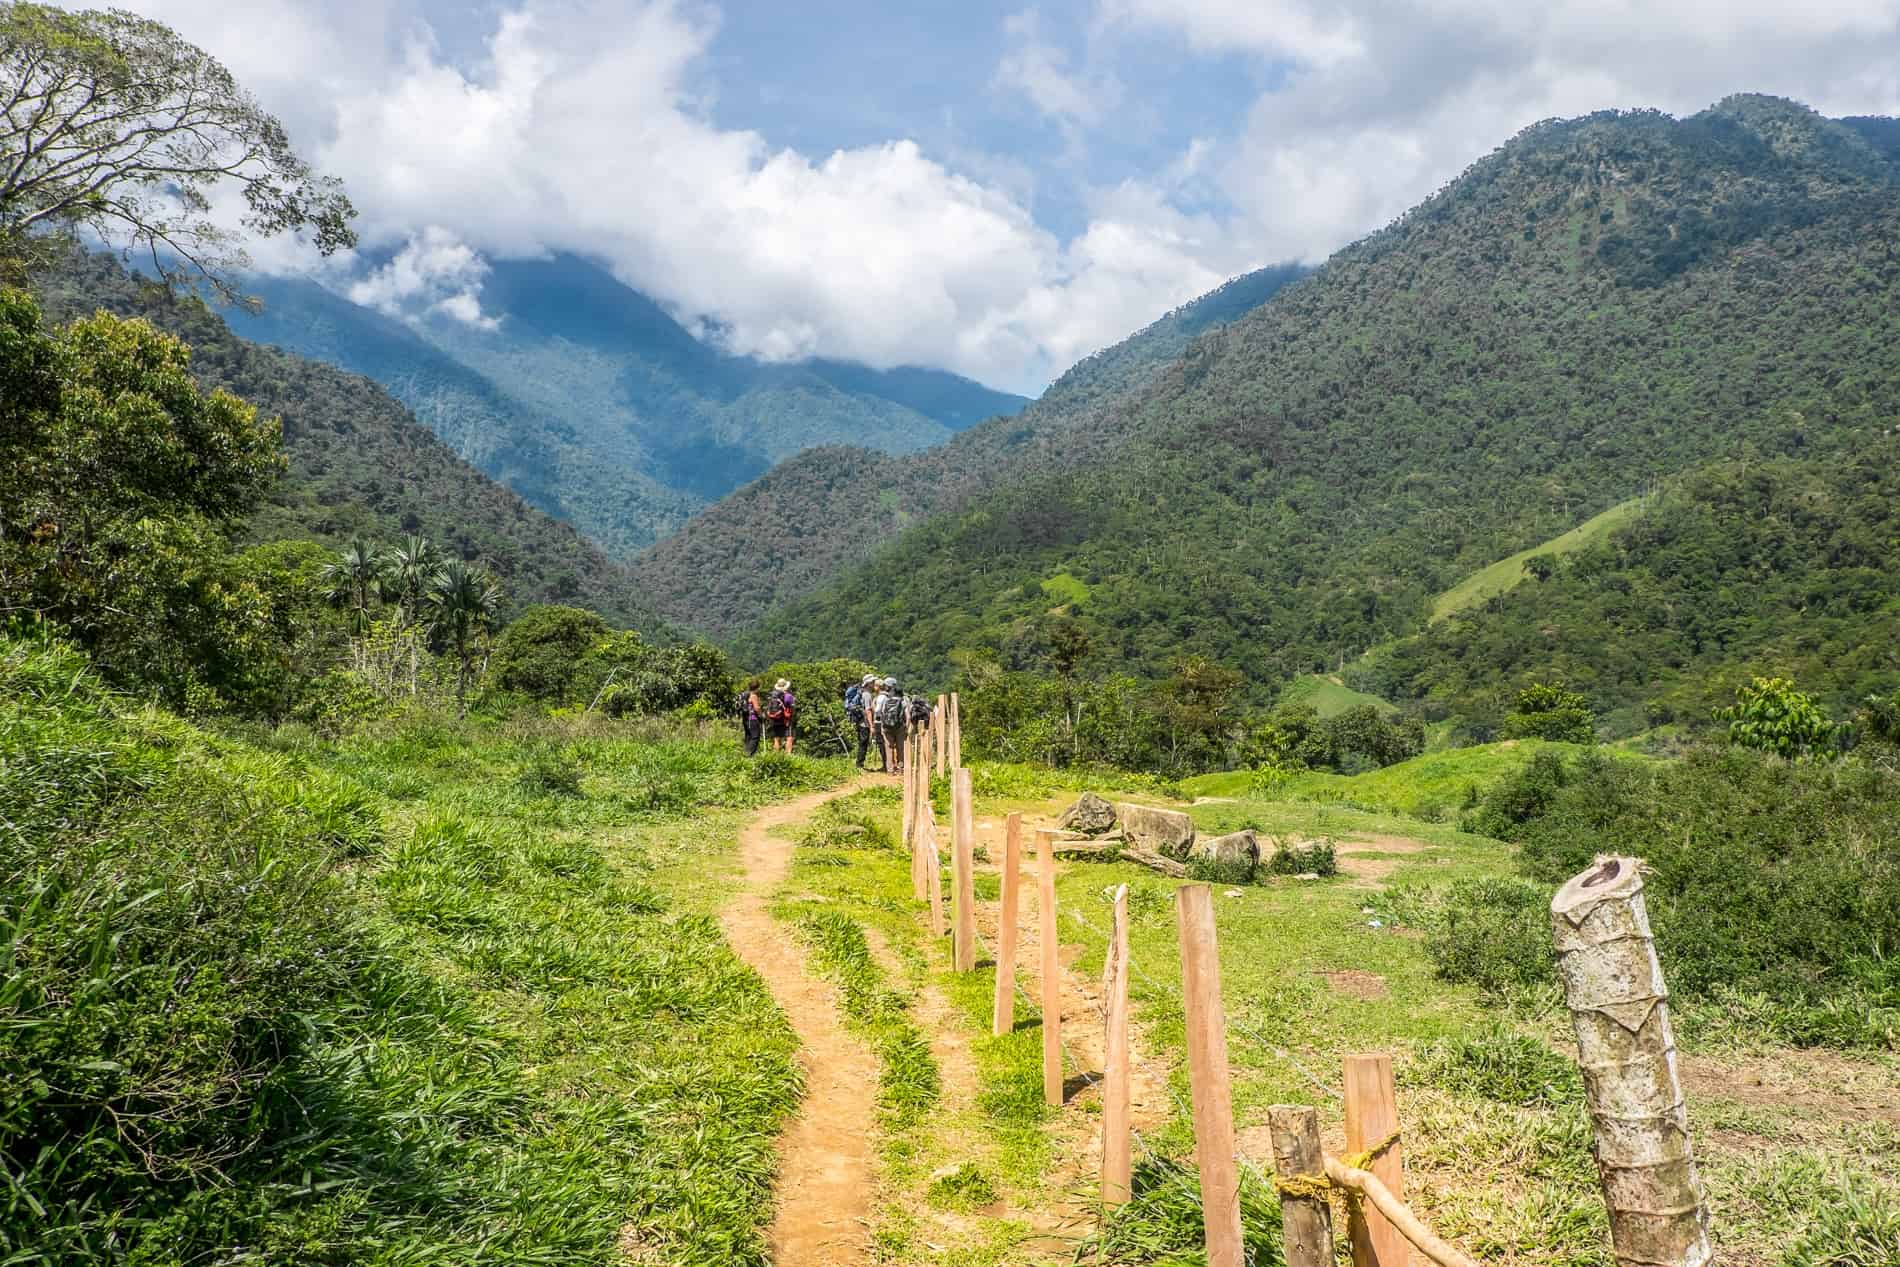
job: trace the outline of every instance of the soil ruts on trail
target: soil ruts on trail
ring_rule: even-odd
[[[744,888],[722,913],[722,923],[735,951],[763,978],[800,1039],[808,1089],[802,1109],[780,1138],[775,1214],[768,1236],[774,1267],[856,1267],[870,1262],[867,1229],[875,1191],[874,1150],[878,1069],[873,1053],[845,1030],[831,986],[807,972],[804,952],[791,930],[770,916],[768,903],[789,872],[794,845],[773,835],[775,829],[803,820],[825,801],[858,790],[862,782],[774,806],[756,817],[740,834]]]

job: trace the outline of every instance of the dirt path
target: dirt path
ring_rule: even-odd
[[[873,1150],[878,1069],[873,1053],[845,1030],[830,985],[806,973],[804,951],[792,933],[769,914],[769,900],[788,874],[794,846],[771,835],[775,829],[802,820],[828,800],[851,793],[874,782],[864,780],[771,807],[752,820],[739,836],[745,887],[721,914],[723,926],[735,951],[762,976],[800,1039],[808,1089],[803,1109],[780,1138],[776,1212],[768,1237],[774,1267],[854,1267],[871,1262],[866,1231],[874,1194]]]

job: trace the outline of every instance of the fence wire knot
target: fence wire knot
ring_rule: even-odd
[[[1348,1155],[1340,1159],[1341,1163],[1349,1169],[1365,1170],[1373,1160],[1382,1155],[1399,1142],[1401,1132],[1395,1130],[1373,1147],[1364,1151]]]

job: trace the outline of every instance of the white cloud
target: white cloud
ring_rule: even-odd
[[[449,230],[432,224],[414,236],[385,264],[349,286],[347,293],[353,302],[398,317],[411,318],[426,314],[441,314],[482,329],[497,329],[500,320],[483,314],[479,296],[490,267],[477,252]]]
[[[1259,258],[1319,257],[1398,215],[1530,123],[1608,108],[1656,107],[1680,114],[1697,111],[1736,91],[1790,95],[1830,114],[1900,112],[1900,8],[1890,0],[1824,0],[1797,6],[1778,0],[1557,0],[1539,5],[1510,0],[1270,0],[1099,0],[1101,18],[1137,40],[1167,29],[1200,50],[1277,60],[1281,79],[1254,104],[1241,135],[1227,139],[1217,162],[1222,187],[1238,211],[1232,231],[1252,242]]]
[[[1112,75],[1083,73],[1071,70],[1066,52],[1043,36],[1040,12],[1032,7],[1008,18],[1003,25],[1007,46],[993,79],[997,88],[1021,94],[1046,117],[1068,125],[1095,126],[1116,109],[1121,97],[1121,87]]]

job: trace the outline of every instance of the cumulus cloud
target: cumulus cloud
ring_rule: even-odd
[[[1239,213],[1233,226],[1266,258],[1317,258],[1404,211],[1523,127],[1545,118],[1636,106],[1691,113],[1737,91],[1790,95],[1830,114],[1900,112],[1900,10],[1888,0],[1821,0],[1797,7],[1777,0],[1689,0],[1665,5],[1624,0],[1558,0],[1533,6],[1507,0],[1099,0],[1101,19],[1141,38],[1168,31],[1199,51],[1275,60],[1283,76],[1254,103],[1241,134],[1226,139],[1218,162],[1222,187]]]
[[[353,302],[397,317],[408,318],[438,313],[472,326],[491,330],[499,327],[499,318],[484,315],[479,296],[490,267],[478,253],[449,230],[432,224],[414,236],[385,264],[349,286],[347,293]]]
[[[1101,72],[1085,73],[1071,68],[1068,53],[1045,37],[1040,12],[1032,7],[1007,18],[1004,24],[1006,49],[993,78],[996,87],[1023,95],[1041,114],[1064,125],[1096,126],[1116,108],[1121,96],[1121,87],[1113,75]]]

